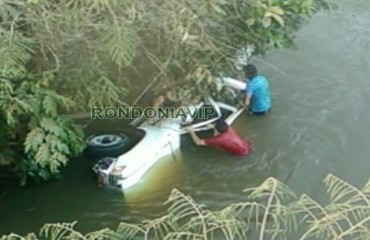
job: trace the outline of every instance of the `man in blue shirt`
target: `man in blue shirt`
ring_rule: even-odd
[[[269,84],[268,80],[263,76],[259,75],[256,66],[249,64],[244,67],[245,75],[249,81],[245,90],[246,97],[244,103],[245,107],[248,107],[250,115],[263,115],[269,112],[272,106],[271,102]]]

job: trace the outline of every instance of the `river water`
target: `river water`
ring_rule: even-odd
[[[243,116],[234,123],[241,134],[253,141],[256,151],[250,156],[241,160],[237,160],[222,152],[196,147],[188,141],[183,142],[181,152],[173,159],[165,159],[155,166],[139,186],[123,195],[119,192],[98,188],[91,176],[89,160],[83,159],[74,161],[65,171],[64,180],[16,189],[0,197],[0,235],[12,232],[23,234],[32,231],[37,231],[44,223],[72,221],[78,220],[77,230],[85,231],[96,230],[106,227],[115,228],[120,221],[136,221],[159,216],[167,209],[162,205],[172,188],[177,188],[211,209],[219,209],[230,203],[244,200],[243,189],[260,184],[266,177],[273,176],[290,186],[298,193],[306,193],[319,200],[324,198],[323,178],[331,172],[357,186],[363,184],[370,175],[370,112],[369,108],[370,96],[370,6],[369,0],[347,1],[341,0],[337,11],[317,14],[297,35],[297,49],[292,49],[272,52],[264,60],[275,66],[279,71],[260,61],[254,60],[261,72],[269,78],[271,83],[274,108],[270,115],[262,118]]]

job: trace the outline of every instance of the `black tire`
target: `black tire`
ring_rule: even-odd
[[[131,140],[127,135],[123,134],[99,134],[97,135],[91,135],[86,138],[85,142],[87,146],[86,152],[89,156],[96,157],[116,157],[120,155],[126,151],[129,144]]]

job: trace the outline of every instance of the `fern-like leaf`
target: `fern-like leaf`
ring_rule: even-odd
[[[49,164],[50,156],[50,152],[47,144],[43,143],[45,144],[40,145],[36,153],[35,158],[36,163],[37,163],[44,167],[48,165]]]
[[[1,96],[0,98],[4,98],[5,96],[9,96],[8,97],[14,92],[13,85],[9,80],[7,80],[0,78],[0,96]]]
[[[62,130],[56,123],[55,121],[49,118],[43,118],[40,123],[40,125],[46,132],[51,133],[55,135],[59,135]]]
[[[33,51],[31,47],[32,46],[32,42],[21,34],[17,32],[12,33],[9,31],[4,31],[0,36],[0,65],[2,68],[3,74],[17,78],[24,76],[26,72],[25,65],[29,61],[31,54]]]
[[[227,215],[223,213],[224,209],[216,213],[208,212],[208,214],[205,214],[205,220],[208,226],[207,235],[211,235],[220,231],[223,233],[223,238],[227,240],[236,239],[245,239],[247,231],[249,227],[248,224],[241,219],[239,219],[237,215]]]
[[[120,223],[116,231],[118,235],[122,236],[122,239],[129,240],[134,240],[138,238],[140,236],[144,236],[146,231],[145,230],[142,226],[134,224],[124,223]]]
[[[24,143],[25,149],[25,153],[28,153],[32,151],[36,151],[41,144],[43,144],[45,138],[45,134],[42,129],[38,128],[33,128],[27,135]]]
[[[50,171],[54,174],[59,172],[59,168],[62,166],[65,166],[68,161],[68,160],[67,156],[58,152],[54,152],[50,157],[50,158],[48,163]]]
[[[163,239],[171,232],[177,231],[176,230],[176,225],[172,220],[172,216],[170,215],[165,215],[165,216],[152,220],[148,221],[144,221],[143,223],[145,227],[147,234],[151,234],[152,233],[154,235],[155,239]]]
[[[249,197],[253,199],[256,198],[267,197],[271,196],[271,192],[274,190],[275,191],[275,195],[274,196],[276,200],[283,201],[289,201],[297,198],[296,194],[287,186],[276,179],[271,177],[267,179],[261,184],[261,185],[255,188],[249,188],[244,190],[244,192],[248,193],[249,191]]]
[[[79,239],[84,240],[85,238],[82,234],[74,230],[74,226],[75,226],[77,222],[75,221],[76,222],[68,223],[63,223],[47,224],[42,227],[40,231],[41,236],[51,240],[55,240],[72,239],[77,240]]]
[[[52,116],[55,116],[57,113],[57,107],[58,107],[54,99],[50,96],[46,96],[43,101],[42,104],[43,108],[47,115],[48,114]]]
[[[10,234],[5,236],[0,237],[0,240],[38,240],[37,236],[33,233],[30,233],[25,236],[26,237],[18,235],[13,233]]]
[[[171,193],[169,199],[164,203],[165,205],[170,204],[170,206],[168,209],[169,213],[176,217],[175,221],[179,221],[184,219],[185,218],[189,218],[202,215],[203,211],[202,207],[195,202],[190,196],[187,196],[175,188]]]
[[[61,139],[52,134],[48,134],[46,137],[46,141],[49,146],[50,150],[53,152],[59,152],[66,155],[70,154],[70,151],[68,145],[62,141],[61,140]]]
[[[204,239],[203,236],[203,235],[197,233],[187,232],[177,232],[173,233],[169,233],[164,239],[165,240],[199,240]]]
[[[110,229],[106,228],[98,231],[91,232],[85,235],[85,239],[88,240],[118,240],[123,239],[118,234]]]
[[[140,39],[132,26],[126,24],[121,26],[113,25],[105,32],[102,38],[103,45],[107,47],[110,54],[114,63],[116,63],[120,67],[124,67],[130,65],[136,55],[137,48],[140,43]]]
[[[104,76],[101,76],[88,90],[88,92],[90,97],[88,105],[90,107],[105,107],[109,106],[110,107],[118,105],[117,104],[121,105],[125,105],[124,104],[121,100],[123,96],[128,92],[125,88],[119,87],[114,84],[112,80]]]

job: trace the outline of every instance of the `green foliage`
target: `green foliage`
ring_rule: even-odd
[[[221,0],[203,1],[175,0],[167,1],[149,0],[144,2],[128,0],[122,1],[95,0],[89,1],[77,1],[73,0],[53,1],[16,1],[15,4],[5,0],[1,13],[6,21],[0,26],[4,32],[2,46],[14,45],[16,49],[29,48],[29,51],[13,52],[16,58],[12,58],[7,47],[1,57],[11,59],[2,62],[23,67],[25,62],[23,56],[25,52],[35,54],[32,63],[37,67],[31,71],[39,73],[50,72],[57,73],[49,87],[80,102],[78,111],[89,108],[92,104],[105,105],[122,102],[125,94],[122,89],[136,83],[134,79],[143,79],[141,68],[148,76],[163,75],[161,81],[166,84],[176,78],[181,80],[180,88],[190,88],[192,83],[189,79],[198,77],[194,74],[189,78],[189,73],[200,67],[213,73],[234,71],[235,52],[247,44],[256,46],[257,53],[264,53],[272,48],[280,48],[292,45],[294,33],[306,19],[326,5],[323,0],[253,0],[243,1],[237,0],[227,1]],[[90,83],[99,82],[107,87],[112,84],[120,87],[110,88],[110,92],[103,91]],[[201,80],[211,81],[209,75],[203,75]],[[204,83],[202,88],[205,92],[208,87]],[[94,99],[99,95],[101,100]],[[110,81],[100,81],[107,78]]]
[[[22,183],[25,183],[27,176],[31,176],[35,178],[48,179],[58,174],[62,166],[65,166],[69,158],[78,154],[83,150],[82,132],[74,126],[72,122],[68,119],[59,114],[61,108],[67,108],[73,106],[73,101],[59,95],[53,91],[38,87],[33,84],[26,82],[15,88],[9,88],[11,85],[8,80],[3,86],[8,91],[4,91],[0,98],[2,104],[0,109],[9,127],[18,133],[14,140],[24,144],[24,154],[19,153],[19,157],[23,156],[23,160],[17,163],[15,170],[22,178]]]
[[[310,16],[324,7],[326,3],[322,0],[229,0],[192,1],[188,0],[171,0],[167,1],[151,0],[142,1],[124,0],[97,0],[85,1],[67,0],[63,1],[55,0],[1,0],[0,6],[0,117],[6,124],[0,127],[6,141],[1,143],[1,162],[13,162],[16,166],[16,170],[24,180],[28,176],[45,179],[55,176],[71,157],[81,152],[83,145],[81,139],[82,134],[63,114],[90,110],[94,106],[125,106],[127,89],[142,89],[134,85],[145,85],[152,75],[157,80],[157,87],[169,86],[178,100],[190,98],[194,95],[205,95],[210,94],[213,77],[221,72],[226,73],[235,72],[235,58],[236,52],[247,45],[254,45],[258,54],[262,54],[273,48],[289,47],[293,44],[294,33]],[[19,160],[14,162],[15,153]]]
[[[19,2],[15,12],[19,15],[10,17],[9,21],[15,21],[15,32],[27,33],[28,39],[32,39],[37,58],[33,59],[39,72],[46,71],[58,72],[57,76],[51,84],[52,88],[81,102],[80,108],[88,109],[93,103],[108,105],[114,102],[122,102],[124,94],[121,90],[137,82],[133,79],[142,79],[142,68],[147,76],[163,75],[161,82],[172,82],[175,77],[181,81],[180,87],[192,87],[187,76],[195,69],[202,67],[213,73],[234,71],[235,52],[248,44],[255,45],[257,53],[264,53],[272,48],[280,48],[292,45],[294,33],[308,17],[326,5],[323,0],[267,0],[229,1],[219,0],[205,1],[173,0],[167,1],[149,0],[144,2],[128,0],[122,1],[95,0],[89,1],[77,1],[73,0],[53,1],[37,1]],[[115,94],[101,91],[90,84],[101,79],[110,79],[103,84],[120,85],[117,89],[110,88]],[[102,99],[110,99],[106,101],[96,101],[96,95],[100,95]],[[12,8],[13,4],[5,2],[6,7]],[[207,83],[211,80],[208,76],[204,76]],[[25,21],[27,29],[21,28]],[[170,64],[166,64],[168,60],[172,60]]]
[[[105,33],[102,37],[101,41],[105,46],[109,46],[108,50],[111,56],[113,62],[117,64],[120,67],[125,66],[129,66],[132,62],[136,54],[136,50],[140,43],[140,39],[134,29],[128,25],[118,26],[114,25],[107,29]]]
[[[90,100],[87,105],[91,107],[96,106],[102,107],[105,106],[111,106],[124,105],[125,103],[121,100],[122,98],[127,92],[124,88],[117,87],[112,81],[104,76],[102,76],[97,80],[87,92]],[[108,94],[108,96],[98,94],[96,93],[103,92]]]
[[[0,36],[0,65],[1,67],[0,72],[2,76],[21,77],[27,73],[25,65],[29,60],[33,52],[32,45],[32,40],[28,38],[23,36],[22,34],[18,32],[4,31]]]
[[[197,203],[190,197],[176,189],[173,190],[165,204],[168,205],[168,211],[166,215],[152,220],[147,220],[137,224],[121,223],[115,231],[104,229],[84,235],[74,229],[76,222],[66,223],[46,224],[40,231],[39,235],[32,233],[25,237],[14,234],[3,236],[0,240],[21,239],[49,239],[53,240],[66,239],[122,239],[126,240],[143,239],[184,239],[188,240],[237,239],[297,239],[301,240],[310,239],[370,239],[369,229],[370,199],[370,180],[360,189],[333,175],[328,175],[324,181],[331,201],[326,205],[322,205],[305,194],[298,197],[290,188],[274,178],[269,178],[259,186],[245,190],[246,196],[246,201],[232,204],[218,211],[212,211]]]
[[[46,72],[41,76],[36,76],[29,72],[28,65],[36,51],[34,39],[20,29],[20,25],[24,18],[24,1],[4,1],[0,3],[5,7],[0,10],[3,22],[0,26],[0,71],[0,111],[1,121],[0,130],[2,134],[1,141],[2,162],[14,165],[14,169],[21,179],[21,183],[25,184],[28,176],[45,180],[57,176],[62,166],[65,166],[69,158],[80,153],[83,149],[82,134],[81,130],[77,129],[70,120],[61,115],[61,111],[66,111],[74,107],[74,103],[71,99],[62,96],[48,88],[53,80],[53,74]]]

